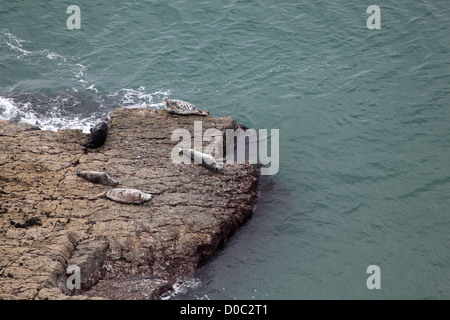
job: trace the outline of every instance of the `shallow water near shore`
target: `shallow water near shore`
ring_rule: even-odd
[[[387,4],[378,3],[381,9],[381,30],[369,30],[366,26],[368,1],[313,1],[194,1],[100,2],[76,1],[81,11],[81,30],[69,30],[66,25],[68,4],[55,1],[42,2],[19,0],[0,4],[0,118],[33,123],[44,129],[77,128],[86,131],[118,107],[162,108],[163,96],[187,100],[217,117],[230,116],[251,129],[279,129],[280,167],[277,175],[262,177],[260,195],[253,216],[225,245],[215,258],[199,269],[192,280],[179,286],[171,299],[450,299],[450,294],[450,170],[448,165],[450,158],[450,36],[448,32],[450,10],[446,1],[392,1]],[[381,271],[381,290],[369,290],[366,285],[369,265],[378,265]]]

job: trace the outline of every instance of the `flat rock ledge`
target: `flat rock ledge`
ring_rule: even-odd
[[[173,164],[170,153],[178,141],[171,141],[172,132],[179,128],[187,129],[194,138],[194,121],[202,121],[202,132],[212,128],[221,130],[236,129],[237,125],[231,117],[215,118],[211,117],[170,115],[163,110],[118,108],[110,116],[110,129],[105,145],[96,149],[87,149],[80,144],[87,142],[88,135],[79,130],[46,131],[31,125],[0,120],[0,299],[160,299],[162,295],[170,291],[177,280],[189,278],[196,269],[207,261],[252,214],[258,191],[258,173],[252,164],[224,164],[225,174],[216,174],[197,164]],[[113,188],[85,181],[75,175],[76,171],[85,170],[104,171],[120,182],[118,187],[138,189],[154,195],[151,201],[141,205],[120,204],[102,197],[93,197]],[[79,267],[80,288],[69,288],[67,278],[76,286],[76,282],[67,268],[73,265]]]

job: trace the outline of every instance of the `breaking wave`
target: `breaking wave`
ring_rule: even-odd
[[[167,300],[172,299],[179,295],[187,293],[189,289],[194,289],[198,287],[201,283],[200,279],[196,278],[192,278],[194,279],[178,279],[172,287],[174,288],[161,296],[161,300]]]
[[[0,97],[0,119],[29,123],[37,126],[44,130],[56,131],[59,129],[80,129],[86,133],[100,120],[108,116],[115,108],[120,107],[134,108],[141,107],[154,108],[158,109],[162,107],[162,98],[166,95],[170,94],[170,91],[158,91],[151,93],[146,92],[145,86],[137,89],[122,89],[112,93],[103,94],[99,94],[94,85],[81,92],[75,90],[68,92],[62,92],[51,95],[36,93],[7,93]]]

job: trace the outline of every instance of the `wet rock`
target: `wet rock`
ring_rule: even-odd
[[[0,120],[0,298],[5,299],[157,299],[173,285],[177,279],[187,276],[209,259],[252,214],[257,192],[258,178],[256,169],[250,164],[224,164],[224,174],[218,175],[197,164],[173,164],[170,153],[179,141],[170,141],[174,129],[183,128],[194,134],[194,121],[202,121],[202,130],[219,129],[224,133],[227,128],[237,128],[236,124],[231,117],[220,118],[170,115],[165,111],[146,109],[126,109],[115,109],[111,116],[108,137],[101,149],[90,149],[87,154],[82,144],[89,136],[78,130],[60,130],[56,132],[41,130],[37,127]],[[138,205],[130,205],[113,202],[103,197],[94,198],[112,187],[91,183],[78,178],[75,172],[84,170],[106,171],[119,179],[122,187],[136,189],[153,195],[152,201]],[[80,289],[67,289],[68,265],[77,265],[80,269]]]

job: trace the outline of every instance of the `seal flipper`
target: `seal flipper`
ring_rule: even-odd
[[[106,197],[107,192],[102,192],[104,193],[101,193],[95,196],[88,198],[87,199],[92,201],[102,197]]]

